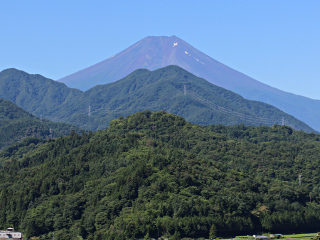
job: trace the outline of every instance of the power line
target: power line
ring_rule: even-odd
[[[274,124],[279,123],[279,120],[275,119],[276,120],[271,120],[266,118],[249,115],[243,114],[244,113],[239,113],[234,111],[215,104],[210,101],[199,96],[195,93],[193,91],[189,90],[188,93],[190,94],[187,94],[196,100],[214,109],[227,114],[231,114],[247,120],[248,121],[261,122],[265,124]]]
[[[223,113],[225,114],[229,114],[235,116],[236,116],[248,122],[255,123],[259,123],[265,125],[271,125],[278,124],[283,126],[286,125],[292,128],[296,128],[286,122],[284,117],[277,119],[279,118],[268,118],[251,115],[234,111],[219,105],[218,105],[212,101],[211,101],[200,96],[188,88],[188,92],[186,86],[184,83],[183,87],[183,91],[180,90],[176,88],[176,89],[169,91],[165,94],[161,94],[161,96],[156,100],[161,101],[166,101],[175,97],[183,95],[184,96],[189,96],[195,100],[210,108]],[[121,106],[117,106],[119,107],[108,108],[104,108],[103,112],[114,111],[120,111],[123,107]],[[135,93],[129,94],[133,96],[138,94],[141,98],[144,94],[142,91],[139,95],[139,93]],[[91,107],[89,104],[88,112],[88,116],[91,116]]]

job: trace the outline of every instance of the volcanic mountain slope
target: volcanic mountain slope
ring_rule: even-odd
[[[286,92],[277,89],[257,81],[217,61],[196,49],[178,37],[173,36],[171,37],[149,37],[145,38],[119,53],[99,63],[58,80],[65,83],[69,86],[83,90],[87,90],[94,86],[109,83],[120,79],[137,69],[144,68],[153,70],[170,65],[177,65],[194,74],[199,77],[203,78],[216,85],[235,92],[247,99],[261,101],[272,105],[288,113],[305,122],[320,132],[320,123],[318,120],[320,117],[320,101],[311,99]]]
[[[291,126],[296,129],[312,132],[314,130],[302,122],[270,105],[259,102],[247,100],[232,92],[216,86],[203,79],[199,78],[179,67],[175,66],[170,66],[152,71],[144,69],[137,70],[121,80],[109,84],[96,86],[85,92],[81,92],[74,89],[68,89],[63,85],[53,91],[50,96],[60,96],[64,97],[59,104],[54,104],[53,109],[50,108],[50,104],[57,102],[54,97],[51,101],[30,102],[31,106],[25,106],[29,109],[35,109],[34,113],[39,114],[39,106],[47,107],[45,117],[57,121],[66,122],[75,125],[84,129],[97,130],[106,128],[111,120],[120,116],[124,116],[148,109],[153,111],[164,110],[185,117],[189,122],[205,125],[215,124],[232,125],[242,124],[255,126],[281,124],[284,118],[285,124]],[[15,96],[15,99],[26,98],[30,98],[27,92],[24,91]],[[47,99],[47,92],[43,91],[42,95],[37,96],[37,99]],[[12,81],[7,81],[5,85],[10,93],[10,85]],[[43,81],[47,87],[49,80],[44,78]],[[36,81],[41,90],[41,81]],[[28,79],[34,79],[31,74]],[[27,90],[33,87],[26,86]],[[64,94],[55,91],[63,91]]]
[[[8,146],[25,138],[30,137],[35,137],[45,139],[69,135],[72,130],[75,130],[80,133],[80,129],[71,125],[62,123],[56,123],[49,121],[45,119],[40,119],[34,116],[7,100],[0,99],[0,150]]]

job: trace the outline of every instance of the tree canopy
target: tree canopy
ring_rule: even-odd
[[[1,153],[0,162],[4,163],[0,171],[0,226],[13,226],[23,232],[27,237],[38,236],[44,239],[52,236],[52,231],[58,239],[134,239],[146,237],[169,236],[173,239],[185,237],[233,236],[239,234],[254,234],[260,231],[282,232],[317,231],[320,221],[319,156],[320,146],[320,135],[294,130],[290,127],[277,125],[270,127],[263,126],[255,127],[241,125],[231,126],[214,125],[206,126],[194,125],[175,115],[162,111],[158,112],[144,111],[111,121],[109,129],[80,135],[73,131],[68,136],[42,142],[24,141],[11,150],[6,149]]]

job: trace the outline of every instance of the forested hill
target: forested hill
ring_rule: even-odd
[[[169,66],[153,71],[143,69],[137,70],[121,80],[109,84],[97,86],[85,92],[68,88],[63,84],[44,78],[39,75],[31,75],[12,69],[0,73],[0,90],[3,83],[7,90],[0,91],[0,97],[11,100],[28,111],[38,116],[42,115],[51,120],[65,122],[86,129],[94,131],[108,127],[110,121],[121,116],[125,116],[148,109],[154,111],[164,110],[178,115],[193,123],[204,125],[216,124],[231,125],[243,124],[252,126],[282,124],[288,125],[296,129],[308,132],[315,131],[304,123],[272,106],[261,102],[246,100],[239,95],[210,83],[203,79],[199,78],[177,66]],[[15,91],[16,87],[17,84],[19,91]],[[26,101],[20,99],[32,99]],[[24,78],[28,78],[27,82]]]
[[[80,90],[69,88],[64,84],[52,80],[44,77],[38,74],[31,74],[12,68],[11,69],[7,69],[0,72],[0,98],[10,101],[27,111],[38,117],[41,115],[46,118],[54,119],[55,109],[60,107],[64,102],[77,96],[82,93]]]
[[[12,226],[25,233],[26,237],[37,236],[50,239],[54,231],[56,239],[135,239],[145,237],[170,236],[170,239],[179,239],[184,236],[214,238],[218,236],[233,236],[237,234],[254,234],[261,231],[282,232],[318,231],[320,222],[320,191],[319,186],[320,166],[319,162],[320,144],[320,136],[293,130],[287,126],[261,127],[252,127],[241,125],[230,127],[220,125],[203,127],[186,122],[183,118],[163,111],[157,112],[144,111],[130,116],[112,121],[109,129],[87,134],[79,135],[73,132],[69,136],[38,144],[37,148],[21,156],[18,149],[4,154],[0,161],[6,162],[0,172],[0,203],[1,209],[0,226]],[[28,142],[24,142],[19,148],[28,148]],[[299,174],[303,177],[300,185],[298,178]]]
[[[27,137],[34,137],[38,138],[47,139],[52,137],[67,136],[73,130],[80,132],[80,129],[77,127],[62,123],[55,123],[42,118],[42,120],[34,116],[7,100],[0,99],[0,150],[7,146],[19,141]]]

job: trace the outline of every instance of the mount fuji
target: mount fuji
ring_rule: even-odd
[[[126,76],[137,69],[142,69],[155,70],[170,65],[176,65],[183,68],[197,76],[205,79],[211,83],[239,94],[247,99],[261,101],[272,105],[290,114],[303,121],[320,132],[320,123],[318,120],[320,117],[320,101],[311,99],[283,91],[272,87],[258,81],[219,62],[208,56],[181,39],[175,36],[169,37],[147,37],[134,44],[121,52],[101,62],[58,80],[66,84],[67,86],[85,91],[95,86],[110,83],[118,80]]]

